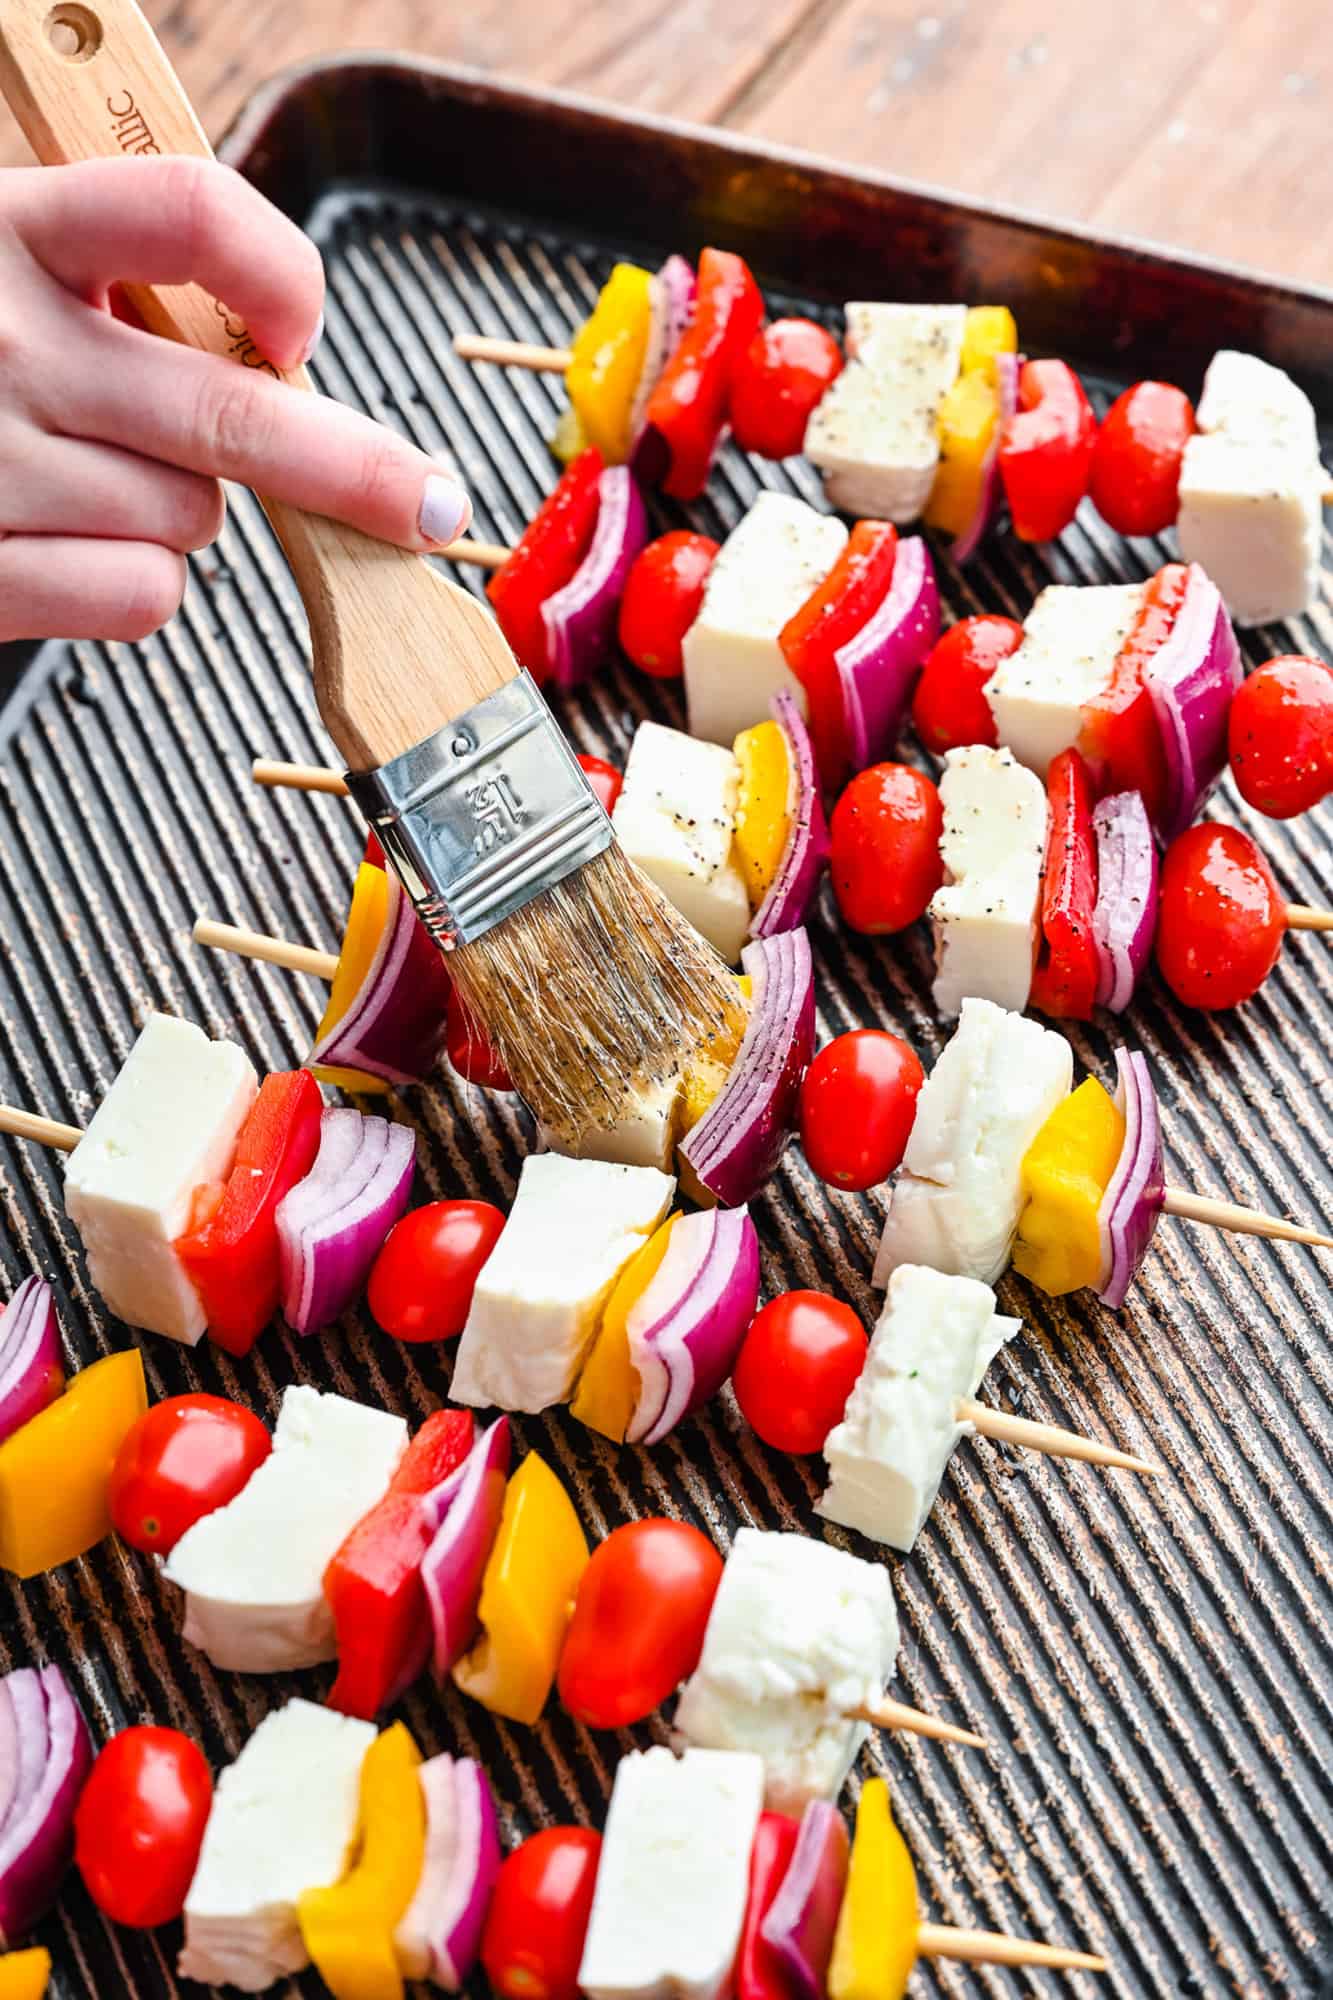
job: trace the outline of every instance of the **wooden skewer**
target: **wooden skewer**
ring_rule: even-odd
[[[1320,932],[1333,931],[1333,911],[1321,911],[1302,904],[1290,904],[1285,907],[1284,915],[1287,928]]]
[[[569,348],[554,348],[538,344],[466,333],[454,336],[453,349],[458,358],[471,362],[487,362],[516,367],[532,372],[563,374],[570,366],[572,354]]]
[[[1164,1476],[1164,1469],[1099,1441],[1087,1438],[1059,1427],[1020,1418],[967,1399],[960,1399],[956,1407],[957,1420],[971,1422],[980,1434],[994,1440],[1024,1447],[1048,1455],[1079,1460],[1109,1468],[1123,1469],[1150,1476]]]
[[[449,545],[439,553],[449,561],[493,571],[501,568],[507,562],[512,551],[507,545],[477,541],[469,538],[465,538]]]
[[[257,758],[252,762],[252,780],[261,786],[294,789],[305,792],[347,797],[348,789],[344,778],[332,768]]]
[[[194,925],[192,935],[196,943],[276,965],[288,970],[310,974],[326,982],[333,981],[338,965],[338,955],[267,936],[261,933],[200,918]]]
[[[72,1152],[84,1136],[82,1130],[14,1107],[0,1105],[0,1133],[28,1140],[64,1152]]]
[[[899,1730],[931,1739],[984,1750],[987,1746],[981,1737],[958,1726],[887,1697],[877,1702],[867,1702],[847,1711],[847,1719],[863,1721],[875,1727],[892,1730]]]
[[[1242,1205],[1168,1187],[1165,1191],[1163,1206],[1164,1212],[1185,1220],[1236,1232],[1326,1249],[1333,1249],[1333,1237],[1277,1217],[1272,1217]]]
[[[1103,1957],[991,1932],[975,1931],[922,1923],[917,1932],[917,1948],[920,1955],[983,1964],[991,1963],[1016,1967],[1026,1966],[1104,1972],[1109,1968]]]

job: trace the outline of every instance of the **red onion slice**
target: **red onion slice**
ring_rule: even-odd
[[[1158,857],[1146,808],[1139,792],[1123,792],[1099,801],[1092,814],[1098,865],[1098,890],[1091,924],[1098,961],[1097,1003],[1117,1013],[1127,1009],[1151,952],[1157,914]]]
[[[628,465],[605,468],[599,479],[599,512],[590,548],[572,578],[542,604],[542,615],[553,679],[559,686],[573,687],[587,680],[605,661],[613,647],[619,606],[630,568],[648,538],[647,514],[641,494]]]
[[[792,825],[775,876],[751,923],[751,937],[761,939],[802,925],[829,855],[829,837],[811,739],[791,694],[781,690],[771,704],[774,718],[785,735],[793,778]]]
[[[642,433],[648,405],[662,371],[692,319],[697,286],[694,270],[682,256],[672,254],[651,280],[651,321],[648,341],[635,393],[630,422],[631,454]]]
[[[8,1949],[51,1909],[73,1856],[75,1807],[93,1761],[88,1727],[60,1668],[50,1664],[39,1672],[24,1668],[7,1677],[20,1753],[19,1780],[0,1831],[0,1948]]]
[[[794,1130],[800,1082],[813,1054],[815,1025],[813,967],[808,938],[801,928],[751,942],[742,953],[741,966],[754,982],[749,1021],[736,1059],[722,1092],[677,1150],[699,1188],[723,1207],[739,1207],[751,1200],[776,1170]]]
[[[322,1117],[320,1149],[309,1175],[289,1192],[276,1211],[284,1315],[294,1331],[305,1336],[331,1324],[356,1301],[389,1231],[408,1205],[415,1168],[415,1135],[410,1128],[343,1107],[326,1109]]]
[[[1098,1295],[1109,1307],[1120,1308],[1150,1245],[1164,1201],[1164,1167],[1160,1124],[1156,1096],[1146,1058],[1140,1052],[1116,1051],[1118,1080],[1116,1103],[1127,1122],[1123,1147],[1100,1207],[1099,1222],[1103,1255],[1103,1282]]]
[[[999,472],[999,449],[1004,434],[1018,407],[1018,383],[1022,357],[1007,352],[994,355],[999,404],[996,422],[983,462],[983,479],[976,510],[967,530],[953,542],[950,553],[955,566],[964,566],[976,551],[999,513],[1004,498]]]
[[[50,1286],[34,1273],[21,1283],[0,1316],[0,1441],[4,1440],[59,1397],[65,1384],[59,1325]]]
[[[760,1278],[759,1244],[754,1225],[744,1207],[725,1210],[711,1209],[678,1218],[673,1225],[665,1259],[629,1316],[627,1330],[631,1359],[640,1383],[640,1396],[627,1432],[628,1441],[657,1444],[687,1416],[707,1402],[730,1376],[739,1348],[757,1309]]]
[[[433,1534],[420,1570],[433,1628],[432,1670],[441,1681],[472,1644],[478,1628],[478,1606],[486,1564],[499,1527],[511,1454],[509,1419],[501,1416],[477,1441],[462,1466],[422,1501],[423,1514]]]
[[[760,1927],[760,1937],[770,1948],[787,1974],[793,2000],[826,2000],[828,1971],[849,1865],[850,1843],[846,1825],[836,1806],[822,1799],[806,1805],[789,1865]]]
[[[1168,636],[1147,667],[1144,678],[1154,709],[1166,759],[1167,789],[1158,833],[1167,844],[1194,821],[1226,764],[1228,716],[1231,699],[1243,678],[1243,667],[1234,631],[1219,591],[1198,564],[1190,564],[1184,599]]]
[[[421,1873],[415,1895],[396,1932],[395,1945],[401,1967],[409,1978],[426,1980],[450,1992],[459,1992],[475,1966],[487,1911],[502,1858],[496,1814],[486,1774],[474,1760],[440,1755],[422,1765],[419,1772],[426,1808],[426,1841]]]
[[[346,1012],[314,1047],[311,1064],[357,1070],[395,1084],[416,1084],[431,1073],[443,1047],[450,982],[443,956],[419,922],[413,904],[390,871],[385,922],[374,957],[363,982]]]
[[[841,684],[848,746],[853,771],[860,771],[890,755],[896,745],[918,672],[939,637],[940,607],[936,577],[928,548],[920,537],[909,537],[899,542],[889,589],[871,619],[833,656]]]

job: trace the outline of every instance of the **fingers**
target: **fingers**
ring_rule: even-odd
[[[217,538],[226,511],[219,483],[108,445],[48,436],[18,426],[0,432],[0,461],[7,473],[0,494],[0,532],[28,535],[61,535],[72,531],[92,538],[155,543],[182,554],[202,549]]]
[[[245,321],[259,351],[282,370],[306,359],[318,332],[324,297],[323,263],[310,240],[234,171],[211,161],[184,157],[134,158],[84,162],[58,170],[23,170],[6,174],[6,215],[37,260],[69,289],[85,297],[114,282],[169,285],[197,282]]]
[[[443,547],[465,531],[472,510],[452,467],[425,454],[394,431],[327,399],[292,389],[255,370],[167,343],[98,315],[82,330],[87,359],[62,377],[62,429],[212,477],[233,480],[274,499],[339,519],[375,537],[415,551]]]
[[[14,535],[0,538],[0,642],[58,637],[132,641],[142,639],[168,621],[181,606],[187,575],[184,557],[157,544]]]

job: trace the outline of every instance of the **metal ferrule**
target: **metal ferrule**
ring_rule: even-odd
[[[469,943],[604,851],[614,838],[611,823],[531,677],[522,670],[514,679],[438,732],[373,772],[347,774],[348,788],[375,832],[431,936],[445,951]]]

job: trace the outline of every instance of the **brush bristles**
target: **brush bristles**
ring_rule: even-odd
[[[698,1050],[718,1037],[738,1038],[745,1019],[735,980],[719,957],[614,844],[583,868],[453,955],[449,964],[462,999],[482,1022],[517,1088],[541,1122],[576,1137],[623,1115],[626,1099],[679,1073]]]

